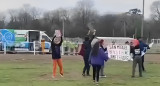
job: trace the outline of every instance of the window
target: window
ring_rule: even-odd
[[[50,42],[50,40],[47,36],[43,35],[42,36],[42,40],[43,38],[46,42]]]

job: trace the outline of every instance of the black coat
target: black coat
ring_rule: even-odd
[[[63,40],[61,36],[61,40],[59,44],[55,44],[54,42],[54,38],[57,36],[54,36],[51,43],[52,53],[52,59],[60,59],[61,57],[60,48],[62,44]]]

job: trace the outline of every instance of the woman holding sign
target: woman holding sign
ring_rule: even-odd
[[[61,46],[63,41],[62,36],[60,32],[61,31],[55,31],[55,34],[52,40],[51,46],[52,50],[52,54],[53,64],[53,77],[54,79],[56,75],[57,65],[57,63],[60,69],[60,74],[62,78],[63,76],[63,66],[60,52],[60,46]]]

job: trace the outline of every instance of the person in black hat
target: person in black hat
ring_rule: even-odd
[[[94,30],[91,38],[89,37],[90,31],[89,29],[87,36],[85,37],[85,41],[83,42],[84,48],[84,54],[83,58],[84,62],[84,66],[82,75],[85,76],[85,75],[90,76],[89,72],[90,70],[89,57],[91,50],[91,43],[95,36],[96,30]],[[88,71],[87,72],[87,73],[84,72]]]

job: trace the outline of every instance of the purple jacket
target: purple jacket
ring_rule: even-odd
[[[105,54],[103,49],[101,48],[99,48],[99,51],[97,56],[91,56],[90,58],[92,66],[93,64],[100,65],[104,65],[104,61],[107,61],[108,59],[107,55]]]

